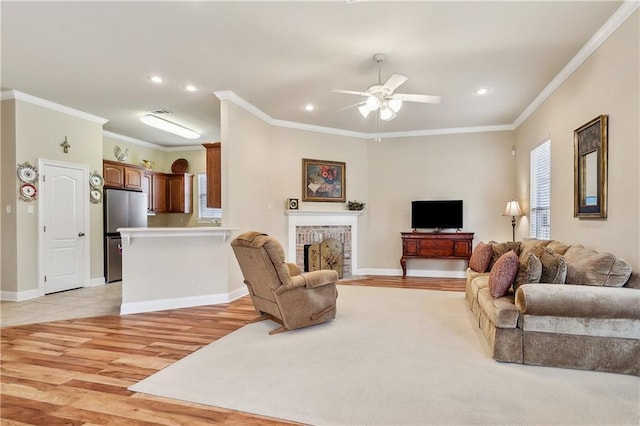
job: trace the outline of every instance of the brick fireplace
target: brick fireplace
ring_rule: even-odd
[[[288,218],[288,242],[287,261],[304,268],[305,259],[304,254],[306,246],[318,244],[327,239],[333,239],[341,242],[343,247],[343,257],[342,261],[343,277],[347,277],[358,274],[358,216],[363,212],[359,211],[319,211],[290,210],[286,211]]]

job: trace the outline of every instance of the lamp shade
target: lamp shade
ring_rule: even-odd
[[[502,215],[505,216],[510,216],[514,217],[518,216],[522,216],[522,214],[518,201],[514,200],[508,202],[504,211]]]

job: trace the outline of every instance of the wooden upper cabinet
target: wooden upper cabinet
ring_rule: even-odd
[[[152,173],[151,176],[151,192],[150,196],[151,200],[151,210],[157,213],[163,213],[168,211],[167,200],[167,194],[168,188],[167,184],[168,180],[168,175],[163,173]]]
[[[215,143],[206,143],[202,145],[206,148],[206,165],[207,187],[207,207],[212,208],[221,208],[221,145],[220,141]]]
[[[103,160],[103,174],[105,185],[105,187],[109,188],[130,189],[128,190],[142,191],[142,180],[144,171],[143,167],[128,164],[120,163],[108,160]]]
[[[104,186],[114,188],[124,188],[124,166],[119,163],[113,163],[105,160],[103,164],[103,168]]]
[[[193,191],[193,174],[184,173],[186,174],[171,174],[167,175],[168,179],[167,183],[168,187],[168,213],[192,213],[193,209],[193,201],[192,197]]]

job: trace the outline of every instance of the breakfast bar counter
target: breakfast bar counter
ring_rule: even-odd
[[[243,283],[230,283],[230,268],[238,268],[229,243],[232,234],[238,228],[208,227],[183,227],[159,228],[118,228],[122,238],[122,295],[121,314],[130,314],[213,304],[226,303],[248,293]]]

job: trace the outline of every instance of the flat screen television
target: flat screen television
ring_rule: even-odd
[[[419,201],[412,201],[411,227],[414,229],[435,229],[439,230],[453,228],[458,229],[462,229],[463,225],[463,200],[417,200]]]

